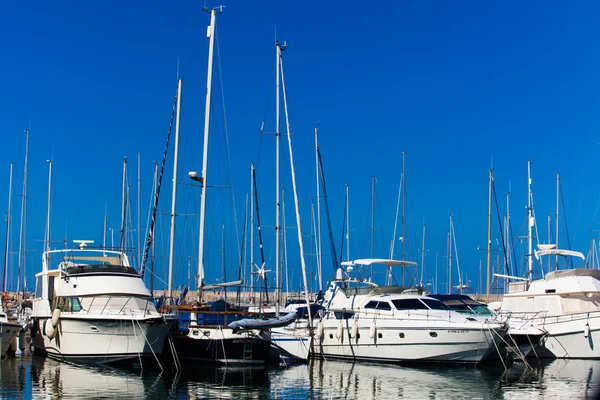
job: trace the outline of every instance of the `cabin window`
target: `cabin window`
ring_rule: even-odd
[[[556,293],[556,289],[546,289],[545,292],[547,294],[552,293]]]
[[[400,332],[399,335],[400,338],[405,338],[405,334],[402,332]]]
[[[363,307],[366,309],[370,309],[387,310],[391,310],[391,307],[390,303],[383,301],[375,301],[373,300],[368,303]]]
[[[392,300],[392,302],[396,308],[396,309],[401,310],[428,310],[428,307],[417,298],[411,299],[404,299]]]
[[[450,310],[450,308],[440,301],[439,300],[429,299],[421,299],[421,301],[427,305],[430,309],[435,310]]]
[[[371,301],[365,305],[364,308],[367,309],[377,309],[377,306],[378,302],[376,301]]]
[[[431,332],[429,333],[432,338],[434,338],[438,336],[439,335],[435,332]]]
[[[42,287],[43,283],[42,276],[38,276],[36,280],[36,290],[35,294],[36,298],[41,298],[42,296]]]
[[[58,308],[63,312],[78,312],[82,310],[81,304],[79,298],[75,297],[55,297],[54,309]]]

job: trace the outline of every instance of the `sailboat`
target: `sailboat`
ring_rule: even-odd
[[[279,204],[279,116],[280,112],[279,108],[280,76],[283,88],[283,97],[292,183],[296,218],[298,241],[304,289],[304,304],[306,308],[306,318],[296,320],[297,312],[299,307],[298,303],[293,302],[283,309],[289,313],[283,318],[292,320],[288,324],[272,329],[272,356],[276,357],[285,362],[307,362],[312,344],[312,313],[308,289],[308,285],[300,215],[292,147],[290,127],[281,52],[288,46],[284,42],[282,46],[276,41],[276,60],[277,64],[276,91],[276,124],[277,152],[276,161],[277,165],[276,180],[277,199],[276,204],[276,226],[279,226],[279,219],[280,215]],[[276,288],[276,315],[279,316],[279,298],[280,294],[279,287],[279,229],[277,229],[276,250],[277,279]]]
[[[178,305],[176,308],[179,314],[179,325],[175,339],[175,344],[180,360],[197,361],[230,365],[251,365],[264,363],[268,357],[271,345],[271,327],[292,323],[295,313],[285,319],[271,320],[262,320],[257,318],[258,314],[248,312],[233,306],[222,298],[209,304],[202,302],[202,292],[209,290],[222,289],[243,284],[243,280],[206,285],[204,281],[204,237],[206,210],[208,157],[208,145],[212,81],[212,67],[216,20],[216,14],[222,12],[222,7],[210,10],[211,18],[207,33],[209,40],[208,70],[205,111],[202,176],[192,171],[189,177],[201,183],[202,188],[200,206],[200,221],[198,267],[198,297],[195,304]]]
[[[585,256],[580,252],[558,248],[557,244],[538,244],[538,250],[533,250],[533,230],[535,223],[531,190],[531,162],[528,162],[528,257],[526,278],[495,274],[497,276],[509,279],[508,289],[499,305],[501,311],[523,318],[531,319],[548,332],[548,337],[543,347],[536,351],[539,357],[558,358],[577,358],[600,359],[600,346],[595,346],[595,340],[600,340],[600,271],[588,268],[571,268],[567,262],[577,258],[584,260]],[[545,256],[556,259],[555,270],[543,275],[541,279],[533,279],[534,266],[533,257],[539,259]],[[564,262],[561,270],[561,261]]]

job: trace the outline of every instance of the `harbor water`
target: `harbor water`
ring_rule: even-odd
[[[505,367],[500,363],[477,366],[434,365],[430,366],[407,366],[367,363],[356,363],[328,360],[313,360],[307,365],[269,365],[257,368],[239,368],[184,366],[184,372],[178,375],[152,370],[126,369],[70,364],[28,354],[2,359],[1,364],[1,399],[342,399],[494,399],[596,399],[600,388],[600,361],[566,360],[529,361],[530,367],[520,362],[513,362]]]

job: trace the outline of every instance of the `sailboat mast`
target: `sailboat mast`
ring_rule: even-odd
[[[250,272],[252,299],[254,300],[255,291],[254,282],[254,277],[252,273],[252,269],[254,264],[254,211],[255,204],[254,206],[254,165],[255,164],[251,163],[251,178],[250,214],[250,230],[249,228],[250,236]]]
[[[528,186],[527,190],[528,196],[527,206],[528,216],[528,246],[527,275],[530,282],[532,280],[533,270],[533,244],[532,229],[535,222],[532,213],[532,205],[531,186],[532,182],[531,177],[531,166],[532,162],[528,160]]]
[[[319,152],[318,139],[318,126],[315,126],[314,130],[315,136],[315,148],[316,170],[316,177],[317,209],[317,224],[316,228],[317,246],[316,253],[317,251],[317,265],[319,289],[321,292],[323,288],[322,271],[322,251],[321,228],[321,220],[320,197],[320,191],[319,168],[320,170],[318,152]]]
[[[137,214],[137,229],[136,227],[137,246],[136,250],[137,256],[137,267],[139,271],[141,264],[140,234],[141,232],[140,214],[141,208],[141,193],[140,195],[141,187],[141,153],[142,152],[138,151],[137,158]]]
[[[556,247],[558,250],[559,246],[559,208],[560,186],[560,172],[557,172],[556,177],[556,223],[555,221],[556,226],[555,241]],[[560,256],[556,255],[556,267],[554,268],[558,269],[558,265],[559,257]]]
[[[402,246],[402,252],[401,259],[405,261],[405,228],[406,206],[406,191],[405,168],[405,158],[406,154],[403,150],[402,155],[402,212],[401,221],[402,221],[401,225],[402,241],[401,240]],[[404,267],[403,270],[402,278],[404,283]]]
[[[424,222],[423,226],[422,243],[421,253],[422,253],[421,265],[420,286],[423,286],[424,275],[425,259],[425,244],[426,226]]]
[[[126,212],[126,182],[127,160],[126,155],[123,160],[122,181],[122,206],[121,219],[122,217],[121,224],[121,234],[120,249],[122,250],[126,242],[125,239],[125,234]]]
[[[450,226],[448,232],[448,294],[452,294],[452,247],[451,243],[452,227],[452,215],[450,215]]]
[[[492,189],[493,173],[491,168],[489,171],[489,179],[488,202],[488,221],[487,244],[487,263],[486,286],[486,304],[490,303],[489,302],[490,279],[491,261],[491,228],[492,206]]]
[[[312,327],[312,318],[310,310],[310,301],[308,287],[308,283],[305,259],[305,255],[303,242],[301,222],[298,197],[295,171],[293,157],[291,137],[291,133],[287,103],[282,61],[280,58],[279,62],[281,67],[281,74],[283,89],[284,105],[285,111],[286,129],[288,140],[289,157],[291,174],[296,218],[298,239],[301,265],[303,278],[305,299],[307,304],[308,313],[309,327]],[[279,308],[277,308],[277,313],[278,315]]]
[[[375,178],[373,175],[371,178],[371,234],[370,238],[371,242],[370,251],[370,257],[373,258],[374,256],[374,235],[375,227],[374,229],[375,217],[375,212],[374,208],[375,204],[374,202],[375,184]]]
[[[49,165],[48,185],[47,206],[47,211],[46,232],[46,236],[45,251],[49,251],[51,247],[51,224],[50,226],[51,218],[51,196],[52,190],[51,192],[52,182],[52,160],[45,160]]]
[[[172,298],[172,282],[174,263],[174,253],[175,227],[177,188],[178,166],[179,140],[180,134],[180,117],[182,94],[182,79],[178,79],[176,111],[174,161],[172,184],[172,199],[170,219],[169,258],[168,283],[168,298],[170,302]]]
[[[275,251],[275,266],[276,276],[275,293],[276,313],[279,317],[280,293],[280,242],[281,238],[280,225],[280,217],[281,213],[280,208],[280,89],[280,71],[281,53],[282,49],[278,41],[276,41],[276,122],[275,126],[276,146],[276,158],[275,197],[276,195],[275,204],[276,208],[275,225],[276,236]]]
[[[509,191],[507,192],[506,199],[507,211],[505,229],[505,236],[506,240],[505,241],[507,248],[506,247],[507,257],[507,265],[506,270],[511,274],[512,254],[512,245],[510,240],[511,238],[511,232],[510,225],[511,227],[510,216],[510,181],[509,183]]]
[[[18,281],[17,290],[18,292],[21,288],[24,294],[26,287],[26,272],[27,248],[26,244],[27,234],[27,191],[28,169],[29,138],[29,130],[25,130],[26,139],[25,156],[22,203],[21,216],[20,238],[19,251],[20,255],[19,262]],[[21,278],[23,279],[19,282]]]
[[[214,42],[216,21],[217,8],[211,10],[211,20],[210,25],[207,30],[207,36],[209,39],[209,52],[208,57],[207,82],[205,108],[204,131],[203,152],[201,192],[200,219],[199,245],[198,260],[197,289],[198,288],[197,298],[199,302],[202,297],[202,287],[204,284],[204,246],[205,224],[206,198],[207,176],[208,154],[208,145],[210,121],[210,112],[212,83],[213,61]]]
[[[346,184],[346,240],[347,244],[346,247],[347,257],[347,261],[350,261],[350,237],[349,210],[349,184]]]
[[[11,162],[9,169],[9,192],[6,222],[7,227],[6,228],[5,251],[4,258],[3,279],[2,292],[7,291],[8,279],[8,269],[10,252],[11,220],[12,193],[13,171],[13,162]]]

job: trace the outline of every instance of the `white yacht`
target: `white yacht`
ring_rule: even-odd
[[[488,320],[484,317],[464,315],[452,310],[440,301],[420,294],[420,288],[410,288],[398,286],[379,286],[369,281],[351,278],[350,274],[356,266],[364,266],[363,272],[370,271],[374,264],[384,265],[389,269],[396,266],[416,265],[405,261],[378,259],[365,259],[342,263],[346,270],[340,268],[325,295],[324,304],[327,313],[316,328],[315,353],[328,357],[356,360],[398,362],[431,362],[476,363],[495,353],[507,330],[507,324]]]
[[[10,347],[15,347],[11,350],[16,351],[15,341],[20,332],[23,328],[19,322],[15,321],[9,321],[7,314],[0,305],[0,357],[4,357],[7,353]]]
[[[546,274],[542,279],[532,280],[525,279],[508,283],[508,290],[501,303],[501,310],[515,316],[531,319],[548,332],[549,335],[543,347],[536,353],[541,357],[566,358],[600,358],[600,346],[595,346],[594,339],[600,340],[600,270],[584,268],[554,270]],[[584,255],[580,252],[557,249],[552,245],[539,245],[540,250],[534,253],[535,257],[547,256],[563,258],[572,257],[584,259]]]
[[[79,248],[46,251],[43,255],[42,271],[36,275],[36,292],[33,301],[31,337],[35,352],[59,359],[106,363],[130,359],[156,358],[160,355],[171,324],[156,309],[149,292],[136,270],[131,267],[127,256],[124,252],[101,249],[87,249],[88,241],[73,241],[79,244]]]

